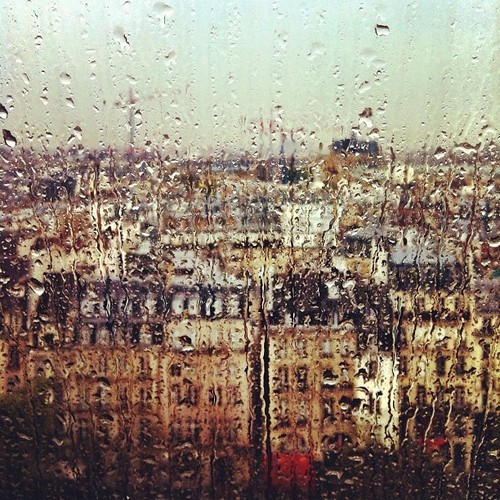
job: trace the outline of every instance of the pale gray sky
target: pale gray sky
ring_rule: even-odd
[[[350,134],[351,127],[359,125],[359,113],[368,106],[373,109],[372,123],[360,123],[363,132],[378,128],[382,144],[393,143],[402,150],[467,141],[473,143],[497,138],[498,98],[497,16],[498,2],[494,0],[353,1],[233,0],[166,0],[1,0],[0,5],[1,86],[0,101],[9,111],[9,117],[0,120],[3,128],[10,130],[22,145],[53,147],[81,142],[86,148],[104,145],[123,146],[128,141],[127,110],[116,108],[115,101],[128,99],[129,88],[139,97],[136,142],[140,145],[148,139],[168,151],[194,155],[212,151],[268,151],[270,119],[289,134],[292,129],[300,151],[314,153],[320,141],[328,144],[332,138]],[[380,28],[376,34],[376,24],[389,26],[389,31]],[[263,134],[259,126],[261,116],[265,125]]]

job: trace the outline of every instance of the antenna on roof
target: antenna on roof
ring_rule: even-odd
[[[135,105],[137,102],[137,97],[133,93],[132,89],[130,87],[129,92],[128,99],[124,101],[116,101],[115,106],[119,108],[128,108],[129,110],[128,114],[129,136],[129,148],[134,149],[135,141]]]

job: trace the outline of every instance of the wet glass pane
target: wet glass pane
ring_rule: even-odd
[[[0,152],[0,498],[496,498],[498,494],[498,406],[500,401],[498,341],[499,283],[497,3],[492,0],[384,2],[190,0],[28,1],[1,1]]]

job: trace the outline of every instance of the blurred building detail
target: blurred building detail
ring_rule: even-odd
[[[490,458],[495,444],[493,421],[497,418],[499,401],[498,318],[498,226],[488,185],[490,163],[450,165],[385,162],[376,141],[334,140],[329,154],[311,161],[289,159],[283,152],[278,160],[163,160],[134,152],[128,163],[109,152],[65,160],[48,158],[43,169],[28,169],[19,159],[19,190],[4,192],[0,217],[0,393],[14,399],[38,380],[51,382],[42,391],[47,404],[55,406],[54,435],[62,451],[58,471],[38,469],[81,487],[88,481],[102,492],[194,498],[239,498],[260,487],[312,494],[349,480],[346,469],[373,460],[416,453],[427,465],[459,479],[457,484],[467,484]],[[2,180],[10,179],[14,159],[2,164]]]

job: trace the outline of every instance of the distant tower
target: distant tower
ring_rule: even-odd
[[[133,93],[132,89],[129,89],[129,95],[127,101],[119,101],[115,102],[115,106],[119,108],[124,108],[128,107],[129,111],[128,115],[129,135],[129,145],[127,149],[133,151],[135,144],[135,105],[137,102],[137,97]]]
[[[135,150],[135,146],[136,124],[135,120],[136,118],[136,105],[139,100],[140,99],[133,93],[132,89],[129,89],[128,99],[124,101],[115,101],[115,107],[123,109],[128,108],[129,142],[128,140],[127,154],[133,154]],[[163,96],[164,94],[160,92],[155,93],[141,99],[140,100],[143,101],[157,99]]]
[[[285,145],[286,135],[283,131],[281,134],[281,139],[279,157],[279,164],[281,168],[281,175],[282,183],[285,184],[289,182],[289,175],[285,154]]]

